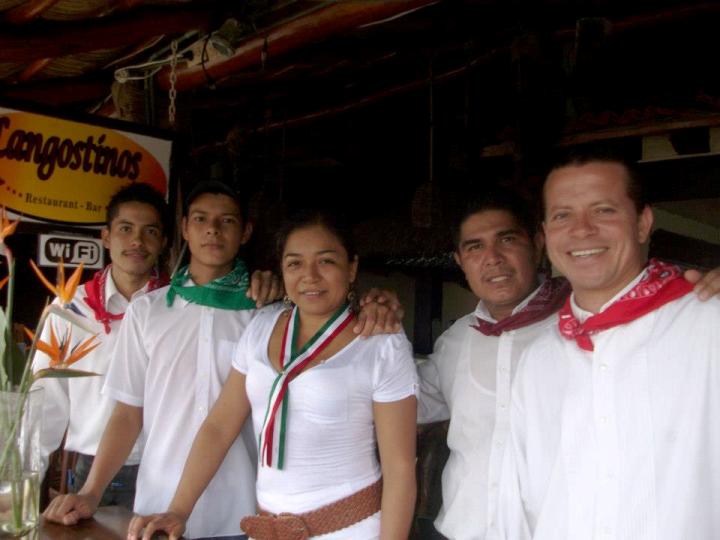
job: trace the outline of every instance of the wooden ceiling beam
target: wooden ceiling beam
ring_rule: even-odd
[[[99,19],[90,23],[83,21],[61,23],[39,22],[33,25],[25,25],[21,28],[3,27],[0,32],[0,62],[27,63],[44,58],[52,58],[98,50],[131,46],[161,34],[170,35],[183,33],[192,30],[207,30],[214,20],[219,9],[230,9],[231,3],[206,1],[175,8],[149,7],[139,9],[113,17]]]
[[[6,21],[13,24],[24,24],[40,16],[45,11],[54,5],[60,0],[29,0],[5,12],[2,18]]]
[[[58,79],[33,81],[32,83],[20,84],[4,87],[0,93],[0,98],[4,97],[19,100],[55,106],[69,105],[99,101],[106,97],[110,91],[111,81],[107,74],[103,77],[93,76],[77,77],[70,79]]]
[[[237,71],[261,64],[264,50],[271,59],[304,46],[341,34],[365,25],[375,24],[438,2],[440,0],[396,0],[392,2],[359,0],[347,0],[342,2],[333,2],[324,7],[271,29],[259,36],[251,38],[241,43],[233,56],[177,70],[176,90],[182,91],[205,85],[211,80],[220,80]],[[166,68],[159,73],[158,80],[162,89],[169,89],[169,70]]]

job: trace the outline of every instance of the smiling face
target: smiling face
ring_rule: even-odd
[[[460,226],[458,247],[454,258],[463,271],[472,291],[484,304],[490,313],[498,321],[510,315],[513,309],[524,300],[537,285],[537,277],[536,270],[542,247],[542,238],[538,235],[532,240],[525,229],[519,225],[514,216],[509,211],[492,209],[478,212],[469,216]]]
[[[189,205],[188,214],[182,221],[183,238],[187,241],[191,255],[190,272],[196,282],[202,284],[226,274],[231,270],[240,247],[248,241],[252,231],[251,223],[243,223],[240,210],[235,200],[226,194],[205,193],[199,196]]]
[[[101,233],[103,244],[109,251],[110,257],[113,264],[113,273],[118,277],[118,273],[134,277],[140,277],[149,276],[166,242],[162,229],[161,218],[158,212],[151,204],[134,201],[122,203],[118,206],[117,213],[111,222],[109,227],[104,228]]]
[[[549,257],[554,265],[571,282],[577,304],[587,310],[595,312],[640,273],[644,264],[642,244],[647,241],[653,222],[652,211],[646,206],[639,214],[627,191],[626,170],[622,164],[611,162],[591,162],[586,164],[565,166],[551,172],[544,187],[545,211],[544,229]]]
[[[358,262],[356,257],[350,262],[346,249],[338,238],[322,225],[313,225],[293,230],[288,236],[282,254],[282,270],[284,285],[289,298],[298,306],[301,316],[325,319],[331,316],[346,300],[351,283],[355,281]]]

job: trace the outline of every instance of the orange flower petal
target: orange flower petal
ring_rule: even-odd
[[[22,325],[23,330],[30,340],[31,341],[33,340],[35,335],[29,328],[24,325]]]
[[[59,296],[58,289],[54,286],[47,280],[43,274],[35,264],[34,261],[30,260],[30,264],[35,273],[46,288],[52,292],[54,296]]]
[[[8,224],[4,223],[3,224],[3,228],[1,233],[0,234],[2,237],[4,239],[12,235],[15,231],[19,223],[19,221],[15,221]]]
[[[9,280],[9,276],[7,276],[1,280],[0,281],[0,289],[1,289],[7,284]]]
[[[81,279],[84,265],[83,263],[80,263],[69,279],[64,289],[65,298],[63,298],[64,304],[69,304],[72,300],[74,296]]]

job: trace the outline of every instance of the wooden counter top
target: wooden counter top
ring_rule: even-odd
[[[25,537],[29,540],[125,540],[128,526],[133,514],[125,508],[113,506],[99,508],[92,519],[83,520],[73,526],[65,526],[47,522],[43,520],[38,530]]]

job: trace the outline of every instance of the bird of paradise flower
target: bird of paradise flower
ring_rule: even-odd
[[[53,285],[31,260],[31,266],[42,283],[58,298],[59,302],[47,305],[43,310],[35,332],[25,329],[25,333],[32,340],[27,356],[17,370],[23,374],[18,378],[14,366],[19,351],[12,338],[12,316],[15,263],[12,251],[4,241],[16,231],[19,221],[10,221],[5,208],[0,207],[0,255],[6,258],[9,276],[0,281],[0,287],[9,284],[5,309],[0,308],[0,383],[0,389],[14,393],[19,396],[17,409],[0,411],[0,424],[5,434],[4,443],[0,449],[0,471],[13,471],[14,479],[22,469],[16,437],[22,432],[21,425],[30,388],[37,380],[48,377],[80,377],[98,375],[94,373],[70,368],[99,345],[96,334],[76,345],[71,347],[72,325],[79,326],[92,334],[93,330],[71,302],[81,279],[83,267],[79,266],[66,281],[63,262],[58,265],[57,282]],[[11,482],[11,530],[19,535],[26,533],[26,525],[23,519],[23,508],[25,504],[22,489],[16,482]],[[67,334],[59,338],[51,324],[48,340],[40,339],[39,335],[51,313],[70,322],[71,326]],[[32,372],[32,362],[38,349],[50,357],[49,367]]]

